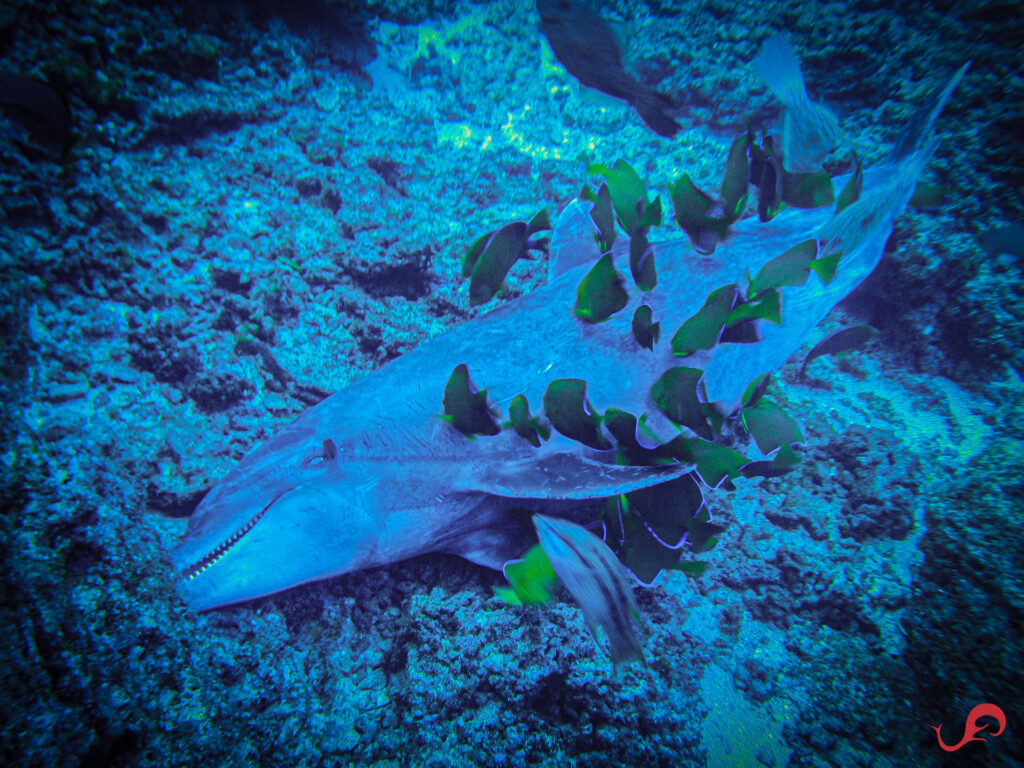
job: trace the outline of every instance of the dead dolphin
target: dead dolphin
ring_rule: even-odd
[[[552,239],[548,284],[425,343],[313,407],[248,456],[202,499],[173,555],[181,594],[192,609],[204,610],[281,591],[298,585],[431,552],[448,552],[497,569],[536,542],[530,522],[532,513],[587,522],[597,500],[675,480],[694,467],[683,462],[652,465],[619,464],[600,433],[591,446],[556,429],[545,440],[530,442],[510,427],[471,440],[442,415],[447,386],[462,364],[496,411],[511,411],[510,403],[544,408],[552,382],[585,380],[584,417],[613,408],[645,417],[645,436],[666,441],[687,431],[665,415],[652,397],[652,387],[671,369],[690,364],[701,368],[703,392],[725,412],[736,409],[748,384],[784,364],[826,314],[869,275],[881,257],[895,218],[904,211],[920,174],[937,146],[931,130],[936,115],[967,67],[963,67],[934,98],[931,119],[919,122],[915,139],[889,163],[864,171],[862,195],[837,214],[830,208],[785,211],[766,224],[751,218],[736,223],[733,236],[712,256],[697,255],[686,240],[652,245],[658,266],[658,284],[648,291],[628,290],[622,307],[602,322],[585,322],[572,311],[582,283],[600,258],[589,203],[574,200],[558,218]],[[826,285],[813,274],[802,284],[779,288],[781,324],[755,320],[757,342],[723,343],[680,358],[665,340],[648,348],[633,335],[632,320],[640,306],[649,307],[663,328],[674,329],[696,315],[720,286],[738,283],[795,244],[810,240],[829,253],[841,254],[836,277]],[[613,265],[627,263],[629,244],[620,237],[608,258]]]

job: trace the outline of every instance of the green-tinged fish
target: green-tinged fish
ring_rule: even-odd
[[[862,324],[841,329],[828,335],[820,341],[808,352],[800,369],[800,377],[804,378],[809,365],[817,358],[826,355],[833,355],[862,346],[878,335],[878,331],[870,325]]]
[[[625,70],[620,47],[615,34],[602,18],[585,6],[565,0],[538,0],[537,8],[541,18],[541,27],[555,55],[568,72],[584,86],[595,89],[630,104],[650,128],[661,136],[672,138],[681,127],[668,114],[671,104],[667,97],[655,90],[644,85]]]
[[[785,107],[781,137],[784,169],[792,173],[811,173],[820,170],[823,158],[836,146],[839,133],[839,124],[834,114],[821,104],[811,101],[806,91],[799,61],[788,34],[779,33],[766,40],[754,61],[755,67],[768,86]]]

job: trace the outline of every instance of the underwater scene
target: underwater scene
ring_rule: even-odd
[[[0,568],[0,761],[5,766],[748,767],[1006,767],[1024,765],[1024,149],[1024,17],[1016,2],[820,2],[605,0],[319,0],[13,1],[0,7]]]

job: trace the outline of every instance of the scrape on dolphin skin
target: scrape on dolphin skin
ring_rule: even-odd
[[[903,212],[934,146],[928,119],[898,161],[864,171],[863,194],[834,216],[832,209],[785,210],[765,225],[752,218],[736,222],[726,258],[695,260],[687,240],[651,244],[658,261],[658,284],[649,291],[630,290],[626,305],[599,324],[582,321],[572,312],[579,285],[598,257],[594,226],[582,201],[571,202],[555,224],[547,285],[433,339],[316,405],[243,460],[199,505],[173,555],[183,596],[193,609],[203,610],[271,594],[300,584],[432,552],[454,553],[496,570],[535,544],[529,523],[533,514],[591,523],[600,500],[661,484],[691,472],[692,464],[618,464],[616,450],[603,450],[604,432],[589,446],[554,429],[544,440],[530,441],[509,426],[493,436],[472,439],[441,417],[444,392],[454,367],[465,362],[474,382],[500,404],[521,396],[530,404],[543,403],[551,383],[586,375],[585,402],[594,414],[614,409],[644,418],[645,439],[664,444],[681,433],[652,399],[653,386],[673,367],[700,365],[703,391],[723,414],[736,410],[749,384],[784,364],[831,308],[870,275],[880,259],[895,218]],[[680,358],[664,339],[651,349],[635,339],[631,320],[642,305],[667,329],[677,329],[699,312],[713,290],[754,274],[793,245],[814,239],[842,257],[836,276],[827,284],[812,276],[802,285],[778,287],[781,325],[754,318],[757,342],[725,343]],[[617,264],[628,264],[629,242],[616,242],[610,254]],[[940,105],[964,72],[962,68],[941,92]]]

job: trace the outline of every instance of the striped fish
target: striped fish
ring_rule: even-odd
[[[838,120],[832,112],[819,103],[811,101],[806,91],[801,66],[788,34],[779,33],[766,40],[754,61],[755,67],[774,94],[785,106],[782,130],[783,167],[791,173],[811,173],[820,170],[823,159],[836,146],[840,130]]]
[[[630,661],[645,662],[642,646],[635,631],[634,622],[639,616],[632,592],[632,584],[622,564],[607,545],[600,539],[581,526],[563,519],[534,514],[533,521],[542,547],[547,555],[556,574],[582,609],[584,618],[597,641],[597,627],[602,626],[609,643],[609,652],[614,666]]]

